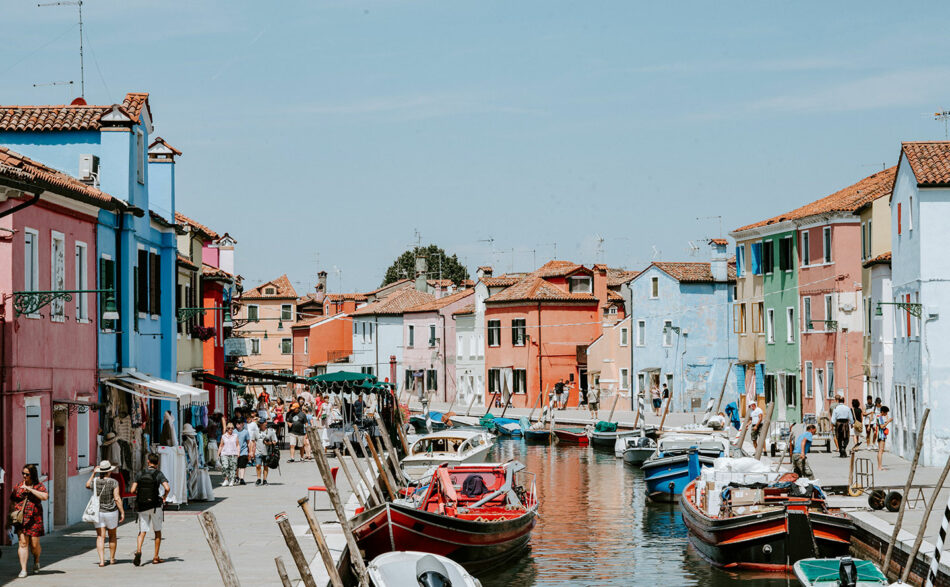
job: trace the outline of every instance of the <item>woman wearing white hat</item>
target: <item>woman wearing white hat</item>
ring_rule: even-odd
[[[94,523],[97,534],[97,549],[100,567],[107,566],[104,557],[106,535],[108,535],[110,546],[110,557],[109,564],[114,564],[117,551],[117,527],[124,519],[124,513],[117,480],[108,475],[118,468],[109,461],[104,459],[94,470],[92,475],[86,483],[86,487],[92,489],[99,499],[99,508],[98,521]]]

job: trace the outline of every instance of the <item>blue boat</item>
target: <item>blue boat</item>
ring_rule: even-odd
[[[536,429],[532,429],[528,419],[525,416],[520,419],[520,424],[523,435],[526,441],[550,441],[551,437],[551,431],[543,427]]]
[[[521,436],[522,434],[521,426],[518,420],[507,418],[494,418],[493,422],[494,424],[494,429],[498,434],[506,436]]]
[[[718,435],[671,435],[661,437],[655,453],[642,464],[648,497],[655,501],[668,502],[677,501],[688,483],[700,475],[701,466],[713,466],[714,459],[724,456],[732,456],[733,449],[728,439]]]

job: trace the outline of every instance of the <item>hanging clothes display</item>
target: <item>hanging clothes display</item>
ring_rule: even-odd
[[[214,499],[213,488],[208,471],[204,466],[204,461],[202,457],[196,431],[192,425],[187,423],[183,426],[182,435],[182,446],[186,456],[188,500],[206,501]]]
[[[170,504],[188,504],[187,473],[186,456],[183,446],[158,446],[153,448],[161,457],[160,469],[167,479],[170,486],[169,496],[166,502]]]
[[[175,420],[174,416],[170,410],[167,410],[164,415],[160,438],[160,443],[165,446],[178,446]]]

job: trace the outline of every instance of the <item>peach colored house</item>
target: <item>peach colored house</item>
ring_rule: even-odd
[[[454,313],[472,304],[474,290],[466,289],[408,309],[403,315],[403,388],[417,389],[424,386],[425,391],[433,393],[433,397],[443,401],[454,402],[456,393],[456,359],[457,337]]]
[[[244,358],[244,367],[257,370],[277,372],[284,371],[289,372],[293,371],[293,344],[292,329],[296,321],[296,302],[299,297],[285,274],[275,279],[245,292],[240,299],[241,305],[236,318],[247,323],[233,330],[234,335],[250,339],[250,354]]]
[[[588,386],[587,347],[602,334],[603,309],[608,303],[607,268],[599,265],[592,269],[567,261],[550,261],[534,272],[521,276],[483,277],[479,282],[488,288],[490,294],[485,301],[485,336],[486,402],[490,402],[495,394],[505,402],[511,393],[511,406],[532,407],[540,393],[550,392],[559,380],[572,385],[568,404],[577,406],[580,391]]]

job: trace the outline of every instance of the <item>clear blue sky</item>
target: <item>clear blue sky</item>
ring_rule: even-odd
[[[891,2],[605,2],[538,0],[457,2],[328,0],[296,2],[85,0],[87,99],[92,103],[117,103],[127,91],[150,91],[156,132],[184,152],[178,164],[178,209],[238,241],[238,268],[252,286],[286,271],[301,294],[312,286],[318,266],[330,272],[330,290],[364,290],[377,286],[387,265],[414,239],[414,230],[475,266],[523,270],[556,256],[582,262],[642,268],[658,250],[664,260],[689,259],[688,242],[719,234],[718,221],[696,218],[721,215],[723,232],[817,199],[897,161],[900,140],[943,139],[945,127],[931,113],[950,107],[950,39],[945,4],[914,3],[915,13]],[[0,104],[61,103],[78,90],[32,84],[79,78],[74,7],[37,8],[34,1],[4,0],[0,26]]]

